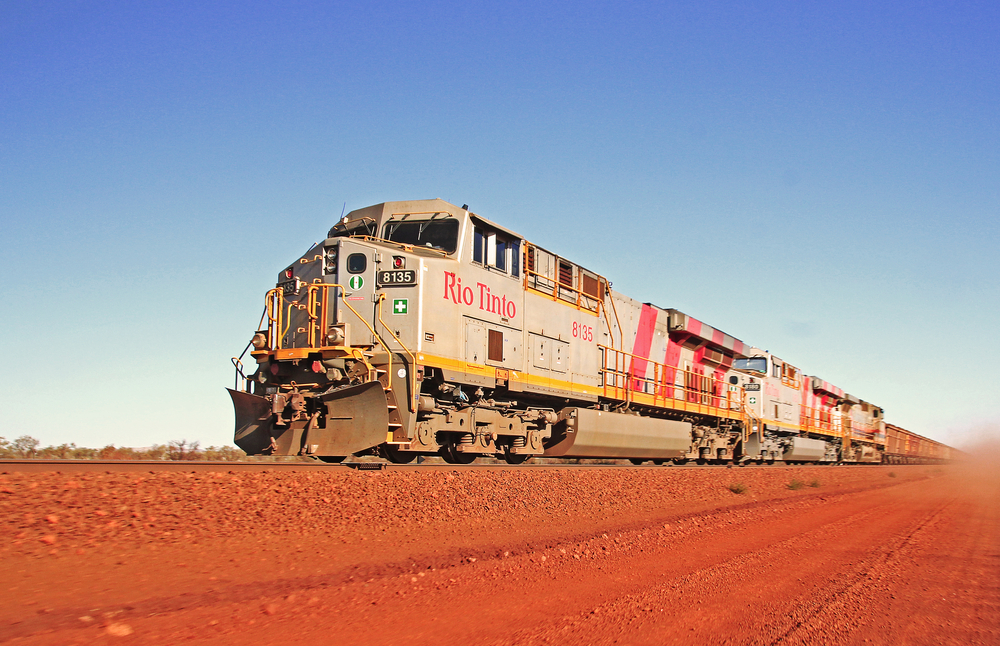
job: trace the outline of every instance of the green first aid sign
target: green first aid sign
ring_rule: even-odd
[[[393,299],[392,308],[393,314],[398,315],[404,315],[408,313],[408,299],[402,298],[404,299]]]
[[[350,278],[349,282],[349,286],[353,289],[358,290],[356,289],[361,289],[364,284],[364,280],[361,276],[355,275]]]

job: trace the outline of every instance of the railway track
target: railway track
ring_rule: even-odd
[[[350,469],[368,471],[386,471],[461,470],[466,471],[489,470],[592,469],[686,469],[769,468],[793,465],[783,463],[738,465],[726,464],[645,465],[619,464],[575,464],[531,463],[519,465],[510,465],[502,463],[481,463],[465,465],[457,465],[440,462],[430,462],[404,465],[373,461],[336,464],[297,462],[178,461],[70,460],[6,459],[0,461],[0,473],[21,472],[144,472],[157,471],[202,472],[238,471],[253,472],[286,471],[293,472]],[[832,466],[867,467],[873,465],[822,463]]]

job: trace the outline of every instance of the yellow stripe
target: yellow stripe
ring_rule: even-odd
[[[733,411],[725,408],[654,396],[646,393],[632,392],[632,401],[641,405],[665,409],[686,411],[730,419],[741,419],[740,411]],[[522,384],[557,389],[572,394],[581,394],[593,396],[605,396],[605,389],[558,379],[523,373],[509,368],[502,368],[511,374],[509,381],[515,381]],[[423,365],[494,378],[498,368],[418,352],[418,361]]]

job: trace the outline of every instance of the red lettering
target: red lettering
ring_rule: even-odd
[[[456,280],[456,276],[454,272],[444,272],[445,280],[445,289],[444,298],[448,299],[450,293],[450,298],[457,304],[459,301],[455,292]]]
[[[486,301],[488,292],[488,288],[485,284],[477,283],[479,290],[480,297],[479,302],[479,309],[484,310],[484,302],[489,302]]]
[[[473,291],[470,287],[465,287],[462,293],[462,297],[465,304],[471,306],[474,301],[474,296]]]
[[[506,312],[508,318],[513,319],[516,314],[516,310],[515,306],[514,301],[507,301],[507,305]]]

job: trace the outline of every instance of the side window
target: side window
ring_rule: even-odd
[[[473,230],[472,261],[485,267],[506,273],[516,277],[521,274],[520,241],[508,238],[506,234],[491,230],[485,227],[475,226]]]
[[[363,253],[355,253],[348,256],[347,261],[347,269],[349,273],[356,274],[363,273],[367,268],[367,256]]]
[[[507,243],[499,238],[496,241],[496,248],[495,267],[502,271],[506,271]]]
[[[483,260],[483,231],[477,227],[474,230],[473,253],[473,261],[482,264]]]
[[[781,367],[779,363],[773,362],[772,365],[772,376],[775,377],[780,377],[781,375]]]

